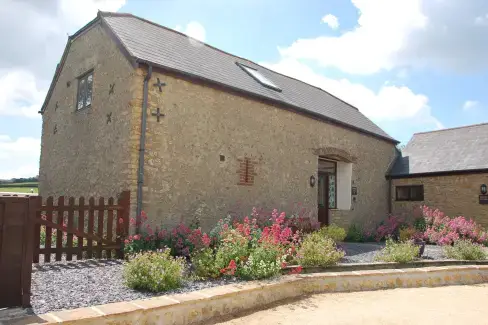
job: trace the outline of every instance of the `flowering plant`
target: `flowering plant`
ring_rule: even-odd
[[[404,224],[404,220],[399,217],[391,215],[392,216],[388,216],[387,220],[381,223],[379,227],[376,229],[376,233],[375,237],[376,241],[380,241],[385,239],[389,237],[393,237],[398,238],[400,229]]]
[[[432,243],[435,243],[439,245],[451,245],[460,240],[469,240],[478,243],[486,243],[488,239],[488,233],[481,228],[474,220],[470,219],[469,220],[462,216],[451,219],[438,209],[432,209],[426,206],[422,206],[421,211],[426,225],[426,229],[424,233],[424,239]]]

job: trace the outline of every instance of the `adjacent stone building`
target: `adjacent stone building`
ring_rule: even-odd
[[[278,73],[190,38],[185,35],[129,14],[100,13],[95,19],[70,38],[41,111],[43,118],[42,148],[40,170],[40,195],[101,196],[116,195],[126,189],[131,190],[132,214],[144,209],[153,222],[171,226],[181,221],[190,222],[194,216],[198,216],[206,229],[229,213],[248,214],[253,206],[284,209],[288,212],[304,209],[325,224],[333,222],[342,225],[380,221],[387,215],[389,186],[386,176],[395,159],[397,142],[355,108],[324,90]]]
[[[391,183],[391,206],[393,214],[402,215],[411,214],[415,206],[424,205],[439,209],[451,217],[462,216],[473,219],[488,228],[488,197],[485,192],[488,181],[488,124],[479,124],[462,127],[415,134],[402,152],[402,156],[397,160],[390,173]]]

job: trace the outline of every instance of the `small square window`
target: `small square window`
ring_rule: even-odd
[[[78,85],[77,104],[76,108],[79,110],[91,106],[92,101],[93,85],[93,71],[92,71],[78,78]]]
[[[396,201],[423,201],[424,199],[424,190],[423,185],[414,185],[410,186],[397,186],[396,189]]]

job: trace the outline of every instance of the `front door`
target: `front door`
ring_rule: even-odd
[[[318,175],[318,220],[322,226],[329,225],[329,210],[328,206],[329,200],[329,178],[327,173],[319,172]]]

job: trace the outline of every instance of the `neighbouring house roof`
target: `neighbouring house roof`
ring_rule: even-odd
[[[198,41],[191,39],[186,35],[130,14],[99,12],[98,19],[102,19],[102,26],[107,26],[122,49],[132,62],[151,65],[217,84],[253,96],[278,103],[314,116],[394,143],[399,143],[390,136],[353,106],[319,88],[298,80],[273,71],[248,60],[233,55]],[[266,87],[258,82],[236,63],[239,63],[258,70],[260,74],[277,86],[281,91]]]
[[[389,175],[397,178],[418,176],[432,174],[451,174],[473,172],[488,172],[488,123],[480,124],[441,130],[414,134],[402,152],[401,157],[398,157]]]

